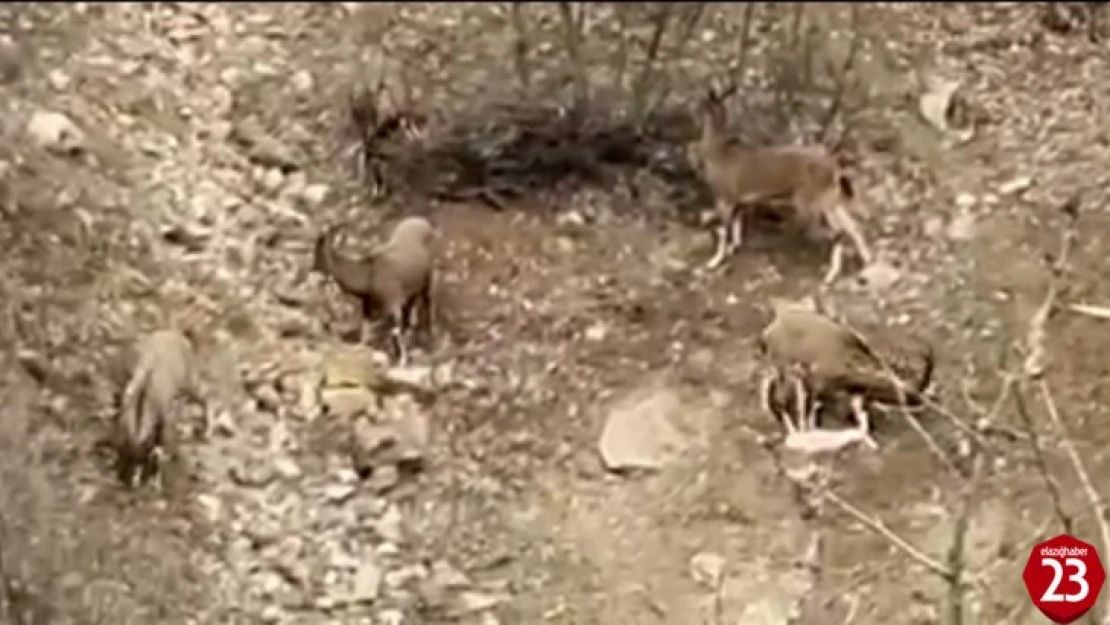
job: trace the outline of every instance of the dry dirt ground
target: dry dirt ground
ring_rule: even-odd
[[[385,208],[369,206],[336,151],[345,88],[364,68],[389,21],[402,48],[433,69],[446,61],[493,84],[509,47],[489,33],[505,19],[489,5],[77,5],[2,8],[0,30],[18,46],[5,52],[22,74],[4,85],[0,194],[6,375],[0,518],[2,605],[15,623],[420,623],[440,620],[418,590],[433,563],[448,562],[469,578],[463,621],[515,623],[781,623],[804,588],[805,533],[789,491],[753,434],[775,430],[756,405],[752,339],[768,318],[767,297],[813,293],[823,258],[770,229],[757,232],[725,272],[700,277],[691,270],[711,252],[708,235],[648,211],[612,210],[615,197],[593,189],[574,192],[557,203],[502,212],[460,204],[387,208],[430,214],[444,234],[442,291],[447,331],[427,359],[450,364],[459,385],[443,391],[430,409],[433,434],[427,471],[397,491],[360,494],[345,504],[331,492],[341,460],[304,442],[316,424],[261,410],[241,382],[322,352],[339,339],[318,320],[327,289],[306,278],[312,239],[322,224],[342,219],[357,233],[378,236]],[[1056,250],[1064,199],[1082,192],[1081,236],[1066,278],[1066,301],[1105,302],[1105,159],[1109,157],[1110,69],[1103,45],[1043,31],[1032,7],[1018,4],[948,7],[903,4],[869,6],[858,73],[870,98],[859,181],[869,232],[899,280],[871,288],[846,279],[824,295],[839,313],[859,323],[913,327],[937,345],[940,399],[966,414],[961,389],[987,404],[1050,280],[1042,255]],[[200,476],[165,496],[123,493],[111,482],[96,446],[126,344],[198,301],[207,307],[209,373],[234,425],[232,436],[187,448]],[[965,623],[1039,623],[1019,578],[1030,544],[1059,530],[1026,444],[999,439],[999,457],[977,492],[965,560],[984,583],[969,595]],[[832,597],[826,622],[942,623],[945,584],[855,519],[830,513],[822,597]],[[938,560],[945,561],[952,535],[953,480],[914,432],[892,427],[879,453],[857,453],[838,467],[836,492]],[[1104,415],[1107,336],[1102,322],[1062,311],[1051,321],[1049,384],[1096,482],[1106,471]],[[658,473],[627,477],[608,475],[598,459],[597,440],[610,411],[629,400],[663,403],[668,395],[687,448]],[[974,141],[954,146],[916,116],[915,63],[958,77],[979,122]],[[23,138],[28,120],[43,109],[65,113],[86,135],[83,155],[58,155]],[[1097,543],[1094,518],[1049,433],[1045,444],[1081,536]],[[328,598],[333,568],[362,572],[361,560],[382,561],[371,590],[348,603]],[[722,556],[724,578],[716,593],[693,579],[690,562],[698,553]],[[235,139],[249,121],[282,148],[268,159]],[[428,81],[419,97],[447,107],[459,83]],[[844,6],[813,12],[825,28],[846,24]],[[195,238],[183,245],[162,234],[172,227]],[[1029,187],[1007,194],[1008,182],[1029,176]],[[280,478],[250,477],[273,463]],[[1021,427],[1011,406],[999,422]],[[305,191],[326,184],[326,199]]]

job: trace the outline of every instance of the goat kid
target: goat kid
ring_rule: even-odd
[[[206,436],[210,429],[207,404],[199,392],[193,340],[181,331],[168,329],[155,332],[147,336],[139,343],[137,363],[121,396],[113,440],[117,450],[117,476],[127,486],[134,487],[150,478],[157,472],[160,458],[164,455],[165,431],[180,398],[188,399],[202,407],[204,414],[204,429]]]
[[[335,228],[319,236],[315,244],[312,271],[330,276],[343,291],[359,300],[361,308],[360,342],[368,343],[370,322],[375,309],[383,310],[391,323],[390,335],[395,358],[403,365],[409,361],[409,334],[417,324],[413,317],[418,313],[423,319],[422,327],[427,337],[431,336],[433,328],[432,284],[434,271],[431,245],[436,232],[431,223],[423,217],[409,217],[397,224],[386,243],[374,251],[368,258],[359,260],[344,257],[335,251],[333,243]]]
[[[824,283],[829,284],[837,279],[842,269],[845,237],[850,241],[865,264],[869,264],[873,256],[859,225],[844,204],[855,199],[851,181],[841,170],[834,156],[825,148],[818,146],[787,146],[745,147],[728,137],[726,111],[722,101],[737,88],[733,87],[720,95],[711,87],[699,108],[701,128],[700,138],[688,146],[687,153],[693,168],[701,174],[713,193],[719,221],[715,231],[716,251],[706,265],[706,269],[715,269],[740,248],[743,237],[743,221],[746,207],[761,204],[776,208],[793,208],[794,216],[803,222],[811,234],[820,231],[831,232],[834,242]]]

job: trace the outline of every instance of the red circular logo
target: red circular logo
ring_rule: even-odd
[[[1023,572],[1023,580],[1033,603],[1052,623],[1063,624],[1072,623],[1087,613],[1096,603],[1105,580],[1106,574],[1097,551],[1092,545],[1066,534],[1062,534],[1034,546]]]

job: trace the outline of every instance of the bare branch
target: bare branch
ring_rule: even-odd
[[[799,50],[801,39],[801,28],[804,21],[805,3],[799,2],[792,6],[793,11],[791,24],[788,66],[783,74],[788,78],[785,91],[786,114],[792,116],[796,109],[797,91],[800,84],[796,73],[798,69],[796,65],[800,57]]]
[[[558,7],[562,23],[564,44],[568,58],[571,64],[572,78],[575,88],[575,109],[582,110],[587,105],[589,98],[589,86],[587,70],[581,48],[582,24],[585,7],[579,6],[580,15],[576,17],[571,2],[558,2]]]
[[[1018,415],[1023,423],[1033,456],[1035,466],[1043,481],[1052,503],[1054,513],[1066,533],[1074,534],[1074,518],[1064,507],[1060,486],[1050,469],[1034,423],[1025,401],[1023,392],[1019,389],[1015,389],[1014,397]]]
[[[823,503],[831,473],[830,460],[818,464],[814,455],[805,454],[807,461],[799,470],[788,470],[779,454],[770,441],[763,440],[764,446],[771,456],[777,473],[791,484],[800,522],[807,527],[810,539],[801,563],[808,573],[806,588],[796,599],[786,625],[795,625],[806,621],[807,613],[818,608],[823,571],[824,538],[823,533]]]
[[[947,566],[952,575],[948,587],[948,625],[962,625],[964,618],[966,589],[963,582],[966,565],[965,557],[966,541],[976,503],[975,497],[983,470],[984,456],[983,450],[976,446],[970,446],[968,450],[971,467],[969,471],[970,477],[961,485],[953,528],[953,538],[947,554]]]
[[[752,20],[758,3],[751,2],[746,5],[742,19],[741,32],[741,36],[739,40],[739,48],[737,56],[737,62],[732,72],[732,80],[733,84],[739,85],[743,84],[743,80],[751,44],[751,38]]]
[[[531,91],[531,68],[528,43],[529,31],[526,18],[523,14],[524,8],[524,3],[512,2],[508,8],[511,23],[514,33],[514,58],[515,68],[522,91],[526,94]]]
[[[692,38],[696,28],[704,15],[709,3],[692,3],[683,7],[684,11],[682,15],[681,27],[679,31],[673,48],[671,52],[674,58],[681,58],[685,47]]]
[[[820,142],[825,143],[828,138],[828,133],[841,110],[846,89],[860,46],[862,38],[860,34],[860,6],[852,3],[850,21],[851,37],[848,50],[844,62],[836,76],[836,85],[824,118],[819,126],[819,134]]]
[[[961,485],[953,525],[953,536],[947,556],[948,567],[954,576],[949,580],[947,600],[948,608],[947,625],[960,625],[964,622],[966,589],[963,583],[966,568],[965,553],[967,536],[977,502],[975,497],[985,470],[986,450],[983,446],[969,444],[967,448],[968,476]],[[1002,408],[1013,390],[1015,380],[1014,376],[1007,376],[989,412],[985,413],[979,421],[979,428],[984,431],[991,426],[1001,413]]]
[[[1064,275],[1067,271],[1071,252],[1078,239],[1079,197],[1074,195],[1060,208],[1067,221],[1061,235],[1060,251],[1051,265],[1052,278],[1043,301],[1031,318],[1025,342],[1026,355],[1022,369],[1024,381],[1036,383],[1045,411],[1053,425],[1068,459],[1079,480],[1086,499],[1099,529],[1104,554],[1110,550],[1110,526],[1104,516],[1101,498],[1059,412],[1054,396],[1044,375],[1048,366],[1047,347],[1047,323],[1056,305]],[[1051,475],[1039,444],[1033,421],[1019,394],[1019,410],[1032,444],[1038,468],[1045,482],[1057,514],[1068,533],[1072,533],[1073,519],[1064,512],[1058,485]],[[1105,602],[1103,622],[1110,622],[1110,602]]]
[[[664,35],[673,15],[672,4],[664,4],[659,7],[652,21],[653,29],[648,45],[643,68],[635,80],[633,85],[631,106],[634,119],[639,120],[645,111],[646,98],[654,77],[656,62]]]
[[[1099,529],[1103,553],[1107,553],[1110,548],[1110,526],[1105,517],[1101,498],[1085,465],[1075,446],[1059,413],[1054,397],[1046,380],[1040,379],[1037,384],[1045,410],[1060,438],[1061,444],[1075,473],[1079,479],[1084,494]],[[1110,601],[1104,605],[1103,623],[1110,622]]]
[[[619,28],[619,39],[614,66],[614,87],[616,92],[623,92],[629,57],[629,39],[632,37],[629,18],[630,4],[620,3],[615,4],[613,8]]]
[[[705,13],[708,3],[694,3],[684,6],[680,24],[674,45],[670,51],[670,59],[682,59],[687,45],[692,38],[698,24]],[[655,95],[650,105],[645,108],[644,117],[648,116],[662,105],[671,93],[669,82],[659,84],[655,90]]]
[[[1060,287],[1060,280],[1070,259],[1070,253],[1077,236],[1078,204],[1079,199],[1076,195],[1065,203],[1062,211],[1068,221],[1064,228],[1061,236],[1060,251],[1051,267],[1052,278],[1043,301],[1031,318],[1025,340],[1026,355],[1022,369],[1023,380],[1040,379],[1047,366],[1046,347],[1047,323],[1055,304]],[[1032,417],[1025,402],[1023,392],[1019,389],[1015,394],[1015,404],[1029,440],[1035,464],[1044,481],[1056,514],[1066,532],[1073,533],[1074,519],[1064,508],[1059,485],[1051,472]],[[1041,391],[1047,409],[1052,396],[1044,393],[1049,390],[1046,385]],[[1062,435],[1063,430],[1058,428]]]
[[[1101,499],[1085,466],[1072,440],[1060,415],[1050,388],[1045,380],[1040,380],[1038,386],[1046,411],[1061,439],[1062,445],[1074,470],[1079,478],[1086,498],[1090,506],[1099,527],[1104,554],[1110,549],[1110,527],[1104,517]],[[1106,619],[1110,619],[1110,606],[1106,611]]]

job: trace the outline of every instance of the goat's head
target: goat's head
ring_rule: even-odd
[[[707,87],[704,96],[701,101],[700,108],[702,112],[714,116],[722,114],[724,110],[724,101],[733,95],[738,90],[738,86],[735,82],[731,82],[721,90],[711,84]]]
[[[427,217],[417,216],[412,216],[404,219],[395,226],[391,238],[394,241],[404,240],[413,242],[423,246],[427,246],[438,237],[439,232]]]

